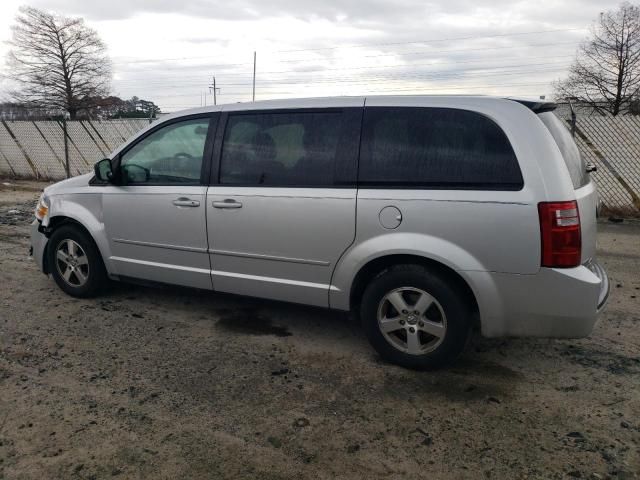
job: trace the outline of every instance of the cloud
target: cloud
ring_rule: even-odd
[[[498,0],[483,2],[472,0],[423,1],[419,0],[276,0],[267,1],[257,0],[212,1],[208,0],[114,0],[103,2],[94,2],[83,0],[32,0],[31,4],[37,7],[56,11],[62,13],[79,15],[92,20],[113,20],[124,19],[147,13],[177,14],[207,19],[250,20],[283,16],[289,16],[306,20],[323,19],[361,23],[373,22],[377,24],[409,20],[426,24],[435,16],[455,16],[464,15],[472,17],[477,13],[485,14],[487,23],[491,21],[492,15],[521,16],[520,21],[551,23],[565,22],[568,17],[574,22],[588,21],[592,18],[593,12],[602,6],[601,0],[571,0],[563,2],[548,0],[533,2]],[[402,29],[403,23],[398,23],[398,30]]]
[[[179,2],[172,0],[114,0],[107,2],[88,2],[84,0],[38,0],[32,3],[37,7],[63,12],[70,12],[87,17],[92,20],[108,20],[129,18],[135,15],[146,13],[171,13],[211,19],[243,20],[288,15],[306,19],[321,18],[335,19],[340,16],[357,17],[367,17],[372,12],[383,15],[411,8],[421,7],[426,4],[413,0],[400,0],[396,3],[373,0],[369,2],[358,0],[345,0],[341,1],[331,0],[320,2],[313,0],[274,0],[267,2],[255,0],[237,0],[230,2],[199,0],[187,0]]]
[[[258,50],[258,98],[395,92],[400,93],[438,93],[549,94],[551,81],[564,75],[579,42],[602,8],[601,0],[540,0],[536,2],[507,0],[274,0],[267,2],[256,0],[214,1],[202,0],[111,0],[102,3],[79,0],[30,0],[33,6],[67,15],[84,16],[108,44],[115,68],[114,93],[126,97],[134,95],[155,100],[167,110],[200,104],[214,74],[221,89],[219,99],[231,102],[250,98],[253,50]]]

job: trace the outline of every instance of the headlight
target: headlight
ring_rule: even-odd
[[[43,192],[38,201],[35,211],[35,216],[38,220],[43,221],[48,214],[50,205],[48,197],[47,198]]]

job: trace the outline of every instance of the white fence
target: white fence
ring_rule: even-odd
[[[581,151],[588,161],[596,165],[599,170],[592,177],[598,185],[601,204],[613,213],[640,216],[640,118],[630,116],[618,117],[579,116],[577,121],[576,140]],[[0,121],[0,175],[18,177],[58,180],[66,177],[63,123],[56,121]],[[69,163],[71,176],[90,171],[94,163],[106,155],[148,124],[148,120],[142,119],[100,121],[79,121],[67,122]]]
[[[0,123],[0,175],[18,177],[58,180],[66,177],[66,163],[64,139],[64,127],[61,121],[2,121]],[[124,119],[122,120],[94,121],[66,121],[68,143],[67,141],[70,175],[76,175],[89,172],[95,162],[103,158],[137,132],[149,124],[147,119]]]
[[[620,213],[624,215],[640,215],[640,119],[632,116],[619,116],[615,117],[592,117],[578,118],[576,125],[576,140],[583,155],[588,161],[597,166],[597,172],[591,175],[597,183],[602,204],[614,213]]]

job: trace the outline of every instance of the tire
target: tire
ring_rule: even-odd
[[[108,279],[101,255],[92,238],[83,230],[73,225],[66,224],[60,227],[54,231],[49,239],[47,251],[49,269],[57,285],[66,293],[75,297],[86,298],[98,295],[106,286]]]
[[[360,308],[362,323],[369,341],[376,351],[387,361],[411,369],[433,369],[452,363],[464,349],[471,329],[472,310],[466,297],[450,280],[419,265],[397,265],[384,271],[373,279],[366,288],[362,296]]]

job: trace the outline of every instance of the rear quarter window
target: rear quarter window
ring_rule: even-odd
[[[358,180],[361,185],[415,188],[458,189],[521,190],[523,179],[516,156],[508,139],[500,127],[488,117],[472,111],[444,108],[397,107],[366,107],[364,118]]]
[[[549,131],[554,139],[560,151],[571,178],[575,190],[589,183],[590,179],[587,169],[586,163],[582,157],[580,152],[575,142],[568,129],[556,115],[551,112],[544,112],[537,115]]]

